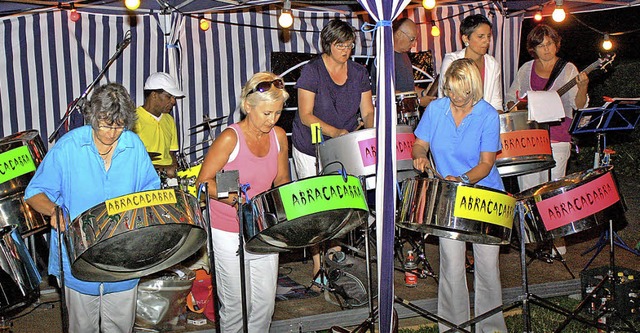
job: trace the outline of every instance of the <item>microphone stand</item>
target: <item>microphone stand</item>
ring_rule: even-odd
[[[126,47],[130,44],[131,40],[131,32],[130,30],[125,33],[125,37],[123,41],[119,43],[116,51],[112,57],[108,61],[98,75],[93,81],[85,90],[80,97],[76,98],[67,108],[65,114],[61,120],[59,124],[54,131],[48,138],[48,142],[52,143],[56,138],[60,129],[70,116],[74,110],[79,109],[83,107],[86,100],[86,97],[97,83],[104,75],[107,70],[112,64],[122,53]]]

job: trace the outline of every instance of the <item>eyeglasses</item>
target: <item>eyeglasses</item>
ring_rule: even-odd
[[[99,125],[98,128],[101,131],[123,131],[125,128],[125,126],[115,126]]]
[[[262,93],[267,91],[271,89],[272,85],[279,89],[284,89],[285,85],[283,80],[281,79],[276,79],[272,81],[263,81],[258,83],[245,97],[248,96],[253,93],[258,92]]]
[[[537,49],[544,49],[552,47],[550,46],[555,46],[555,43],[551,42],[548,42],[550,43],[542,44],[542,43],[537,45],[537,46],[534,47]]]
[[[401,32],[408,38],[411,43],[413,43],[416,39],[418,37],[413,36],[413,37],[408,34],[402,30],[398,30]]]
[[[356,48],[354,43],[347,44],[337,43],[333,45],[339,50],[352,49]]]

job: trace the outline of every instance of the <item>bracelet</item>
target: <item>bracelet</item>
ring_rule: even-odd
[[[239,201],[237,195],[232,201],[230,204],[231,206],[235,206],[238,202]]]

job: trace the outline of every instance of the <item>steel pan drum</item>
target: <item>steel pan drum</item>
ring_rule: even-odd
[[[140,192],[108,200],[86,211],[74,219],[65,234],[72,272],[77,278],[89,281],[116,281],[144,276],[157,272],[181,262],[202,247],[206,239],[206,231],[196,198],[182,191],[173,189]]]
[[[41,277],[32,258],[30,257],[27,249],[15,226],[14,225],[0,227],[0,313],[5,314],[10,311],[19,309],[34,302],[38,296],[38,287],[41,280]]]
[[[359,178],[353,176],[325,175],[298,180],[264,192],[255,196],[251,201],[253,213],[253,221],[246,221],[244,231],[246,243],[245,248],[249,251],[261,253],[284,251],[291,249],[306,247],[344,234],[366,221],[368,216],[368,208]]]
[[[521,175],[549,169],[555,166],[555,162],[552,155],[551,147],[551,143],[548,130],[541,128],[537,122],[528,122],[528,111],[514,111],[509,113],[500,114],[500,135],[502,146],[502,150],[496,155],[496,165],[500,175],[504,177]]]
[[[415,177],[404,181],[402,187],[402,202],[396,224],[404,228],[451,239],[486,244],[509,244],[515,209],[516,199],[504,192],[481,186],[464,184],[440,179]]]
[[[516,197],[525,209],[525,234],[523,238],[525,242],[530,243],[549,240],[583,231],[607,222],[609,217],[625,210],[611,167],[609,166],[571,174],[557,180],[540,185],[517,194]]]
[[[366,177],[366,189],[375,189],[375,179],[377,155],[376,128],[370,128],[349,133],[345,135],[328,140],[321,145],[319,149],[320,153],[320,160],[324,174],[334,173],[338,172],[343,166],[348,174]],[[411,127],[404,125],[398,125],[396,129],[396,165],[398,173],[397,180],[402,180],[407,178],[416,176],[413,166],[411,155],[412,146],[415,141],[415,136]]]
[[[15,225],[19,226],[18,232],[25,237],[42,229],[48,225],[41,214],[30,208],[23,200],[25,190],[37,167],[43,159],[46,152],[44,145],[36,130],[23,131],[4,138],[0,139],[0,226]]]

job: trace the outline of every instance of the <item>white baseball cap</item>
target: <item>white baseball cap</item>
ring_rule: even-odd
[[[161,89],[165,91],[173,96],[177,98],[184,97],[184,93],[180,89],[175,79],[168,74],[163,72],[158,72],[150,75],[147,79],[144,86],[144,90],[156,90]]]

